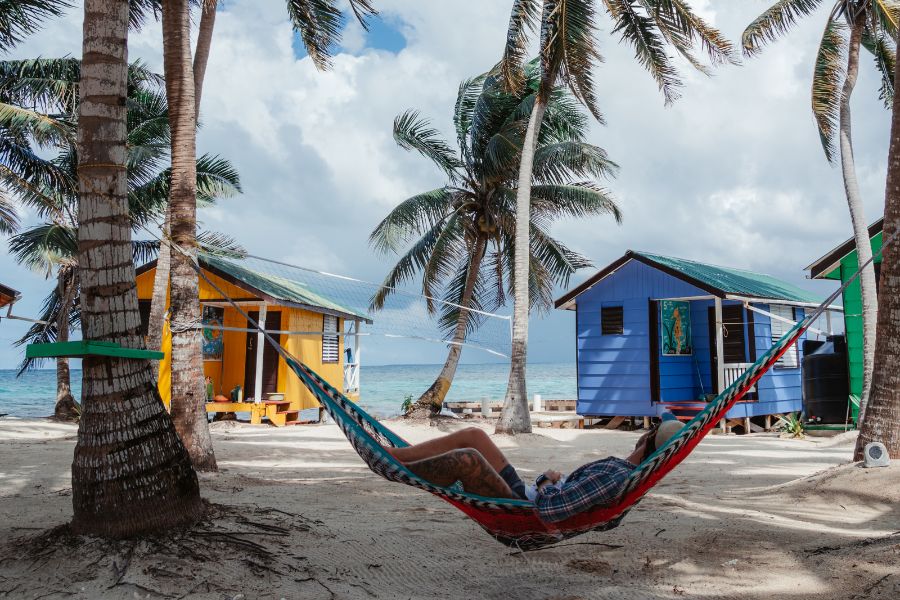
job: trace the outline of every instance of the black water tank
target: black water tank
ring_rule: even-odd
[[[804,357],[802,361],[803,399],[804,412],[807,421],[826,424],[835,424],[844,423],[847,417],[849,390],[849,380],[845,340],[843,336],[830,336],[827,342],[814,349],[811,354],[806,354],[807,347],[804,343]]]

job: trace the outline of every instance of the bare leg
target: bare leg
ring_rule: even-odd
[[[457,481],[461,481],[464,491],[486,497],[519,499],[518,497],[482,455],[478,451],[471,448],[453,450],[421,460],[408,463],[407,467],[418,476],[437,485],[445,487],[451,485]]]
[[[482,429],[471,427],[438,438],[404,448],[388,448],[389,452],[400,461],[407,464],[435,457],[454,450],[469,448],[476,449],[497,474],[510,464],[499,448],[494,444]]]

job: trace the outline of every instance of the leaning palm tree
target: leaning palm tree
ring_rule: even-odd
[[[865,445],[872,442],[880,442],[886,445],[890,458],[900,461],[900,396],[897,392],[900,387],[900,320],[896,317],[900,309],[900,255],[896,236],[900,228],[900,96],[895,94],[893,99],[884,212],[884,240],[892,243],[883,247],[883,260],[881,273],[880,306],[871,394],[866,417],[861,423],[853,460],[861,460]],[[894,62],[894,80],[900,77],[900,63]]]
[[[884,0],[837,0],[829,13],[815,63],[812,87],[812,108],[826,158],[832,164],[840,157],[844,186],[860,265],[868,264],[860,275],[863,324],[863,382],[859,419],[863,419],[871,387],[878,313],[876,281],[867,221],[857,178],[852,143],[850,100],[857,81],[861,46],[871,52],[881,77],[880,96],[888,107],[892,101],[894,89],[893,69],[896,58],[896,37],[900,20],[900,3]],[[749,56],[758,55],[764,45],[787,33],[802,17],[810,15],[823,4],[823,0],[782,0],[763,13],[747,27],[743,35],[743,52]]]
[[[155,307],[151,307],[151,326],[159,330],[161,302],[167,286],[169,290],[171,319],[182,322],[192,322],[199,319],[198,281],[191,262],[196,252],[196,193],[192,171],[196,145],[197,95],[202,88],[194,77],[205,74],[205,63],[192,63],[190,41],[190,0],[164,0],[161,4],[163,51],[167,93],[172,113],[172,191],[169,203],[169,223],[164,228],[164,235],[172,241],[171,272],[167,282],[164,264],[158,267],[155,279]],[[216,470],[216,465],[207,425],[200,348],[200,331],[188,328],[172,328],[172,412],[175,423],[187,446],[196,467],[202,470]],[[289,0],[287,6],[294,28],[299,31],[314,64],[322,70],[328,67],[344,21],[339,3],[334,0]],[[201,33],[198,57],[205,61],[208,56],[213,24],[212,15],[207,15],[205,28]],[[364,26],[366,17],[374,12],[368,0],[350,0],[349,4],[355,16]]]
[[[51,149],[60,152],[54,159],[40,159],[62,176],[59,180],[36,177],[33,171],[18,173],[10,169],[9,188],[48,221],[32,227],[10,239],[10,250],[18,262],[49,277],[56,273],[57,284],[45,300],[42,320],[47,324],[34,324],[20,340],[19,344],[67,341],[71,326],[80,322],[77,305],[78,284],[76,235],[78,204],[77,190],[72,183],[77,179],[74,140],[61,137]],[[131,64],[129,73],[127,130],[129,213],[135,230],[160,217],[166,205],[169,183],[169,169],[162,169],[168,150],[168,111],[158,78],[138,62]],[[35,120],[46,119],[75,124],[80,63],[76,58],[0,61],[0,97],[10,108],[28,111]],[[198,188],[205,203],[240,191],[239,179],[233,167],[222,158],[203,156],[197,162]],[[60,419],[71,419],[77,415],[78,407],[72,395],[67,358],[57,358],[57,401],[54,413]],[[135,243],[134,261],[146,260],[154,249],[145,243]],[[40,365],[40,361],[26,359],[19,372]],[[46,116],[32,107],[55,112]]]
[[[149,361],[92,355],[83,361],[83,408],[72,466],[73,528],[78,533],[117,537],[128,537],[190,524],[204,512],[197,478],[187,453],[161,401]],[[142,348],[136,289],[131,251],[126,168],[126,106],[118,100],[127,96],[127,42],[129,7],[127,0],[85,0],[77,153],[79,195],[78,260],[81,277],[81,310],[84,339],[114,342],[128,348]]]
[[[521,158],[517,199],[517,239],[527,239],[534,151],[551,91],[560,83],[570,89],[598,120],[603,121],[593,90],[592,69],[601,58],[595,42],[595,0],[514,0],[505,48],[499,70],[508,89],[516,90],[524,83],[522,63],[526,55],[530,30],[539,25],[540,82],[528,123]],[[656,81],[667,105],[678,98],[681,81],[667,49],[671,47],[702,73],[707,70],[694,55],[694,47],[699,44],[714,64],[734,61],[732,45],[691,10],[687,0],[602,0],[615,25],[612,31],[634,46],[636,57]],[[531,431],[525,376],[527,350],[529,299],[525,278],[528,271],[528,254],[526,245],[520,244],[515,256],[516,287],[514,296],[513,335],[510,374],[504,406],[496,431],[511,433]]]
[[[418,151],[443,171],[449,181],[442,187],[413,196],[399,204],[373,231],[369,242],[382,253],[403,253],[372,300],[377,310],[397,287],[421,274],[422,290],[432,314],[437,309],[432,298],[441,297],[440,324],[450,339],[449,354],[439,375],[410,411],[421,415],[438,413],[454,377],[467,334],[480,325],[480,311],[491,311],[504,304],[508,286],[517,284],[513,270],[517,221],[515,204],[518,168],[527,124],[539,90],[539,70],[536,60],[527,67],[527,82],[516,94],[506,93],[496,75],[483,75],[461,83],[453,115],[458,147],[456,152],[413,110],[396,117],[393,137],[402,148]],[[565,285],[576,270],[590,265],[589,261],[550,235],[549,228],[555,219],[610,214],[619,222],[620,212],[612,197],[594,180],[612,175],[616,168],[602,149],[585,141],[588,125],[576,99],[559,86],[548,91],[545,123],[536,142],[528,244],[530,270],[525,277],[532,308],[549,309],[554,285]]]

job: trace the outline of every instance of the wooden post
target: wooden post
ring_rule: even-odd
[[[643,420],[643,428],[645,429],[649,429],[650,427],[650,417],[644,415]]]
[[[722,302],[721,298],[717,297],[714,300],[714,308],[716,347],[717,394],[721,394],[725,388],[724,349]],[[723,417],[720,424],[723,434],[728,432],[726,419]]]
[[[263,365],[264,348],[266,343],[265,337],[262,331],[265,327],[267,312],[267,306],[264,302],[260,308],[258,320],[260,328],[257,332],[256,365],[254,384],[254,396],[255,402],[263,402],[262,393]]]
[[[765,430],[770,432],[771,428],[771,415],[765,415]]]
[[[751,421],[749,417],[745,417],[744,420],[744,430],[745,434],[747,434],[751,433]]]
[[[543,409],[542,402],[542,398],[541,394],[534,394],[533,399],[533,412],[541,412]]]
[[[832,322],[832,316],[830,310],[825,310],[826,324],[826,330],[828,333],[828,335],[833,335]]]
[[[357,319],[354,322],[354,332],[356,333],[354,341],[354,361],[355,365],[354,372],[354,381],[356,392],[361,395],[361,374],[360,345],[361,321]]]
[[[488,397],[482,397],[481,402],[481,413],[483,418],[491,418],[491,410],[490,401]]]

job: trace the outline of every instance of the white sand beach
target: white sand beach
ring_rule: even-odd
[[[217,423],[212,430],[221,473],[201,477],[204,496],[216,506],[205,524],[175,540],[85,544],[72,549],[63,531],[45,532],[66,522],[71,514],[70,464],[77,428],[44,420],[0,418],[0,598],[359,598],[567,600],[591,598],[900,598],[900,465],[868,470],[849,463],[853,440],[849,434],[837,439],[785,440],[772,434],[710,436],[613,531],[585,535],[550,548],[524,554],[500,545],[450,505],[416,489],[387,482],[369,471],[333,424],[279,428]],[[638,433],[599,430],[539,429],[533,435],[494,437],[523,475],[531,476],[551,466],[567,471],[584,462],[612,454],[625,454]],[[420,441],[470,422],[429,425],[394,421],[389,425],[410,441]]]

